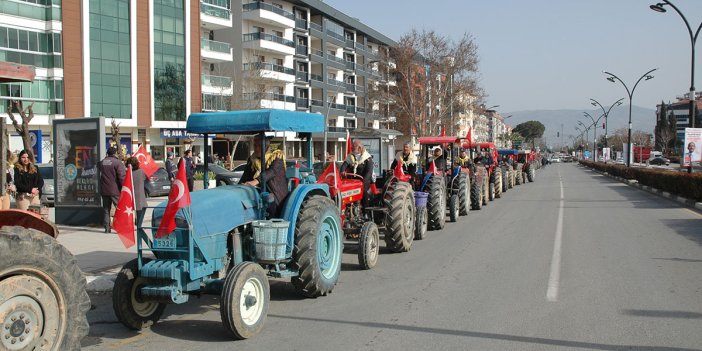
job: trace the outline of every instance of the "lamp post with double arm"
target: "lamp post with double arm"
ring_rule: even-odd
[[[627,94],[629,98],[629,112],[628,133],[627,148],[629,149],[626,151],[627,159],[627,167],[631,167],[632,149],[631,141],[632,127],[632,105],[633,95],[638,84],[644,79],[649,80],[654,78],[651,73],[657,70],[657,68],[654,68],[643,74],[636,82],[631,90],[628,87],[619,77],[612,73],[606,71],[602,72],[609,76],[606,79],[611,82],[619,81],[623,85],[626,90]]]
[[[609,108],[605,110],[605,108],[596,100],[590,97],[591,103],[594,106],[598,106],[602,109],[605,119],[605,137],[604,146],[608,148],[608,115],[612,109],[613,107],[622,105],[622,100],[625,98],[621,98],[613,103]],[[608,157],[605,158],[605,163],[607,163],[607,161]]]

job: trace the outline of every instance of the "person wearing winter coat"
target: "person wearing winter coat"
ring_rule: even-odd
[[[17,207],[22,210],[27,210],[32,205],[40,205],[41,192],[44,182],[37,168],[34,164],[30,155],[27,150],[22,150],[19,155],[19,162],[15,165],[14,182],[16,190],[16,197]]]

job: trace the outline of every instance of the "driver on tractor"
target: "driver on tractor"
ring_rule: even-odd
[[[465,150],[461,150],[461,151],[458,158],[457,158],[455,164],[463,168],[470,168],[473,164],[473,162],[471,158],[470,158]]]
[[[355,140],[353,143],[353,152],[348,154],[344,162],[340,168],[340,173],[353,173],[363,178],[363,187],[364,193],[362,203],[366,206],[370,197],[369,190],[373,175],[373,165],[374,167],[372,156],[368,153],[360,140]]]
[[[426,165],[426,169],[429,169],[432,161],[433,161],[435,166],[437,170],[444,170],[445,168],[445,160],[443,156],[443,151],[441,147],[440,146],[433,149],[433,155],[432,159],[428,160]]]
[[[403,150],[397,153],[395,159],[391,165],[391,169],[395,169],[399,161],[401,163],[403,172],[408,175],[412,176],[416,173],[417,165],[417,159],[412,150],[410,143],[406,142],[403,146]]]
[[[248,158],[247,163],[239,183],[256,187],[260,186],[261,182],[265,182],[268,189],[271,193],[272,201],[267,201],[268,205],[267,210],[270,217],[279,217],[280,206],[288,195],[288,187],[286,178],[285,163],[285,156],[283,152],[275,147],[269,145],[268,141],[260,134],[254,138],[254,153]],[[264,142],[267,149],[265,156],[265,168],[263,170],[260,158],[262,141]]]

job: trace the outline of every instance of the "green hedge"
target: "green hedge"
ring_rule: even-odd
[[[625,165],[609,164],[582,160],[578,162],[587,167],[611,174],[612,175],[627,179],[636,179],[640,184],[649,186],[696,201],[702,201],[702,173],[690,173],[658,169],[627,167]]]

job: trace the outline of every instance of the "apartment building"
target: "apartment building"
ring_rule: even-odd
[[[378,128],[385,118],[379,103],[368,98],[369,89],[380,89],[387,83],[383,73],[378,70],[382,50],[395,44],[392,40],[351,17],[318,0],[280,1],[253,1],[201,0],[202,109],[206,111],[259,108],[273,108],[318,113],[326,115],[330,133],[328,148],[331,154],[340,154],[340,142],[345,138],[346,130],[364,127]],[[288,149],[289,156],[301,156],[302,146],[293,139],[287,139],[292,140]],[[315,150],[323,149],[318,135]],[[221,148],[215,140],[215,149]]]

